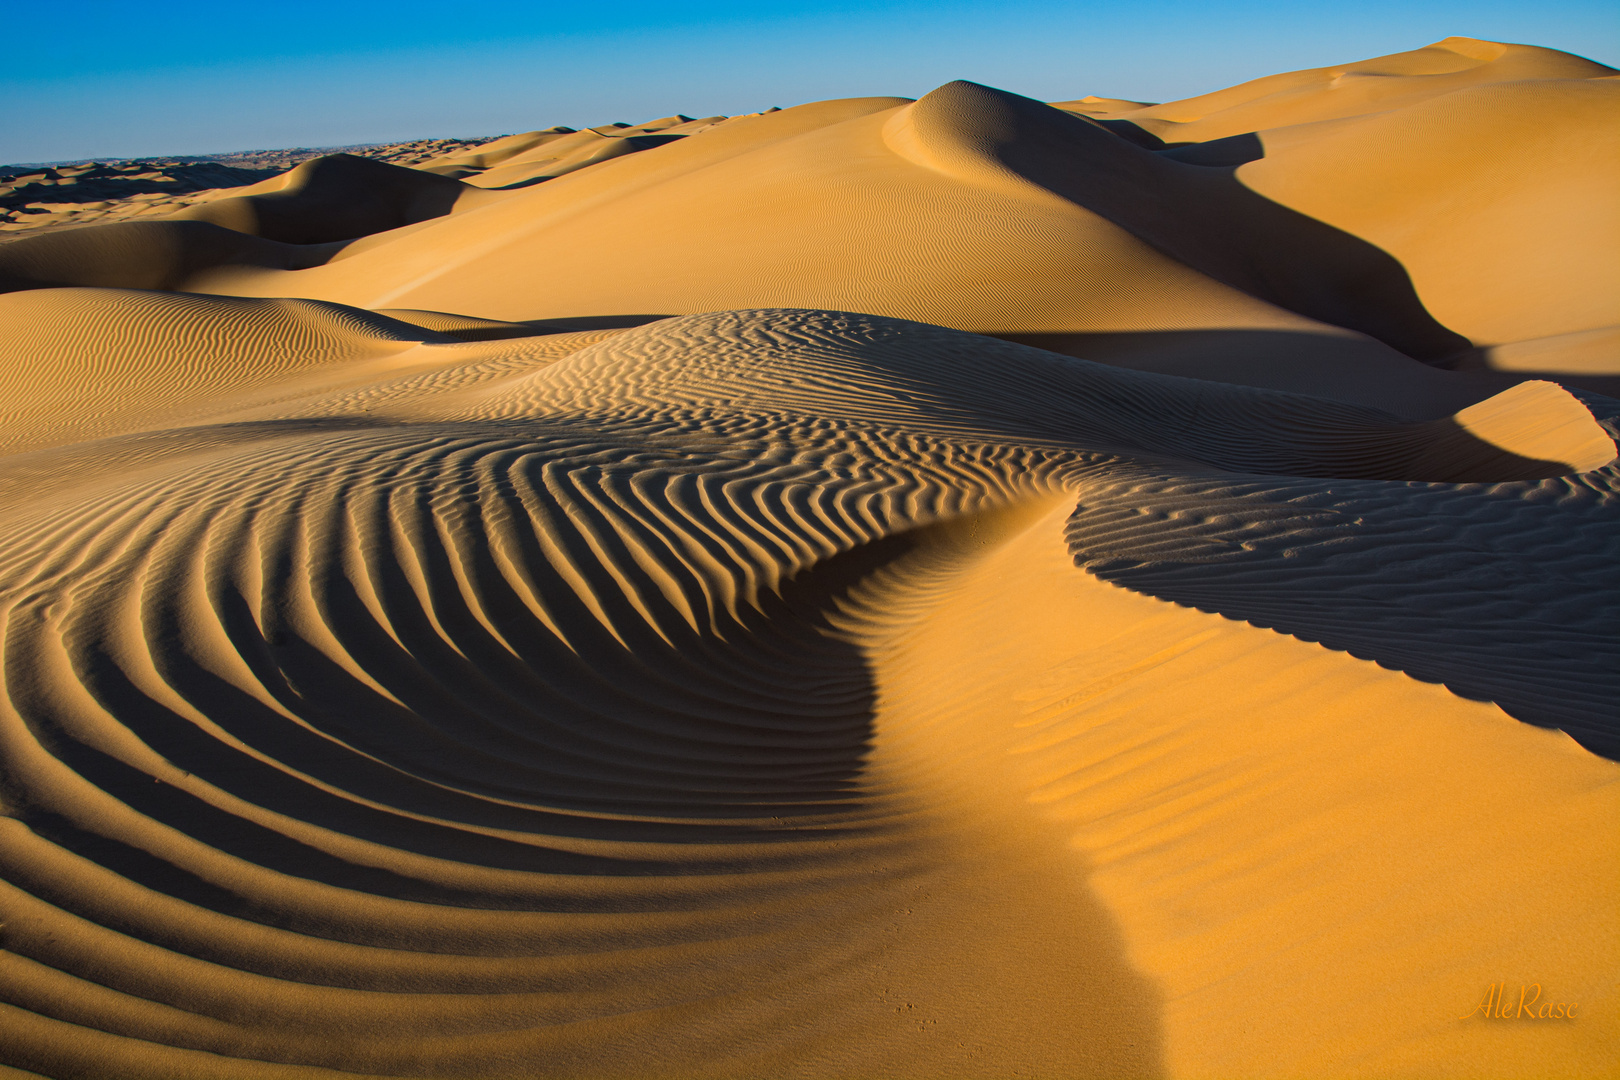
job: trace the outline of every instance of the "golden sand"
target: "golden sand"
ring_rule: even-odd
[[[1051,105],[962,81],[921,97],[833,100],[760,114],[528,132],[404,165],[336,154],[262,181],[17,229],[0,251],[0,1075],[70,1077],[1605,1077],[1620,1059],[1620,609],[1620,399],[1620,86],[1612,69],[1547,49],[1454,38],[1407,54],[1274,77],[1167,105],[1090,96]]]

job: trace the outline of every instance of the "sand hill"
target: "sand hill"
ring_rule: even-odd
[[[22,231],[0,245],[0,1074],[61,1077],[1592,1077],[1612,1075],[1620,1040],[1620,399],[1620,83],[1611,69],[1552,50],[1455,38],[1404,54],[1273,77],[1172,104],[1089,96],[1052,104],[961,81],[920,97],[835,100],[751,115],[539,130],[399,161],[328,154],[256,181],[196,190],[136,219]]]
[[[194,204],[229,196],[222,189],[237,188],[275,177],[291,168],[316,158],[344,154],[408,167],[487,144],[490,140],[426,139],[401,143],[319,149],[264,150],[179,158],[163,157],[135,160],[94,160],[31,166],[0,166],[0,233],[29,232],[35,234],[55,229],[141,218],[168,217]]]

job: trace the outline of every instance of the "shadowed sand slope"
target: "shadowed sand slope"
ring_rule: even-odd
[[[746,117],[532,131],[405,168],[325,158],[179,219],[66,229],[0,246],[0,699],[0,1071],[65,1078],[430,1077],[1602,1077],[1620,1040],[1620,711],[1620,403],[1564,376],[1607,371],[1601,303],[1549,269],[1562,252],[1598,273],[1606,256],[1563,210],[1501,236],[1499,292],[1467,301],[1478,246],[1431,211],[1451,199],[1504,216],[1556,177],[1608,175],[1596,151],[1605,69],[1551,51],[1453,38],[1429,49],[1161,106],[1092,98],[1055,107],[966,82],[923,96],[826,102]],[[1357,200],[1354,179],[1430,154],[1432,180]],[[1467,164],[1480,131],[1503,144],[1495,182]],[[1529,143],[1526,94],[1548,109]],[[1498,1015],[1525,984],[1530,1016]],[[1348,172],[1317,176],[1333,145]]]
[[[263,239],[205,221],[161,221],[115,223],[24,237],[0,245],[0,290],[9,291],[66,286],[87,286],[178,290],[200,272],[222,265],[295,269],[323,264],[339,247],[335,245],[294,245]]]
[[[444,215],[465,200],[480,194],[450,177],[340,153],[315,159],[234,195],[184,210],[178,218],[207,221],[236,231],[286,243],[319,244],[381,232]]]

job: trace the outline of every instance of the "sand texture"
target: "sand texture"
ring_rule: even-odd
[[[1434,1077],[1606,1077],[1620,1054],[1620,399],[1620,83],[1611,69],[1552,50],[1455,38],[1402,55],[1274,77],[1167,105],[1090,96],[1051,105],[972,83],[751,114],[538,130],[400,159],[326,154],[271,176],[192,192],[141,218],[23,230],[0,247],[0,1075],[71,1078]]]

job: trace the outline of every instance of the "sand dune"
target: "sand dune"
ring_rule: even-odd
[[[1618,401],[1601,394],[1609,366],[1607,68],[1547,50],[1452,38],[1428,49],[1155,106],[1094,96],[1053,106],[973,83],[740,116],[532,131],[403,166],[331,156],[191,204],[185,218],[60,229],[0,245],[0,933],[0,1070],[53,1077],[1601,1076],[1613,1068],[1620,887]],[[1478,1006],[1524,984],[1576,1016],[1487,1017]]]
[[[458,181],[418,169],[405,168],[341,153],[316,159],[224,199],[203,203],[180,213],[179,218],[207,221],[236,231],[292,244],[319,244],[386,231],[445,215],[475,193]]]
[[[354,155],[397,165],[412,166],[454,158],[471,147],[482,147],[490,140],[424,139],[403,143],[356,146],[318,150],[306,148],[181,157],[89,161],[49,166],[0,166],[0,232],[39,232],[138,218],[169,217],[193,204],[230,196],[232,190],[270,178],[311,159],[337,154]]]
[[[281,170],[233,167],[214,162],[156,163],[140,161],[36,168],[18,167],[0,168],[0,232],[14,232],[73,222],[79,224],[166,209],[179,196],[258,182]]]
[[[1615,70],[1571,54],[1530,46],[1452,37],[1419,49],[1339,66],[1274,75],[1193,98],[1158,105],[1094,99],[1058,103],[1064,108],[1126,120],[1170,144],[1204,143],[1268,129],[1398,110],[1458,91],[1496,84],[1546,80],[1590,80],[1611,77]]]

